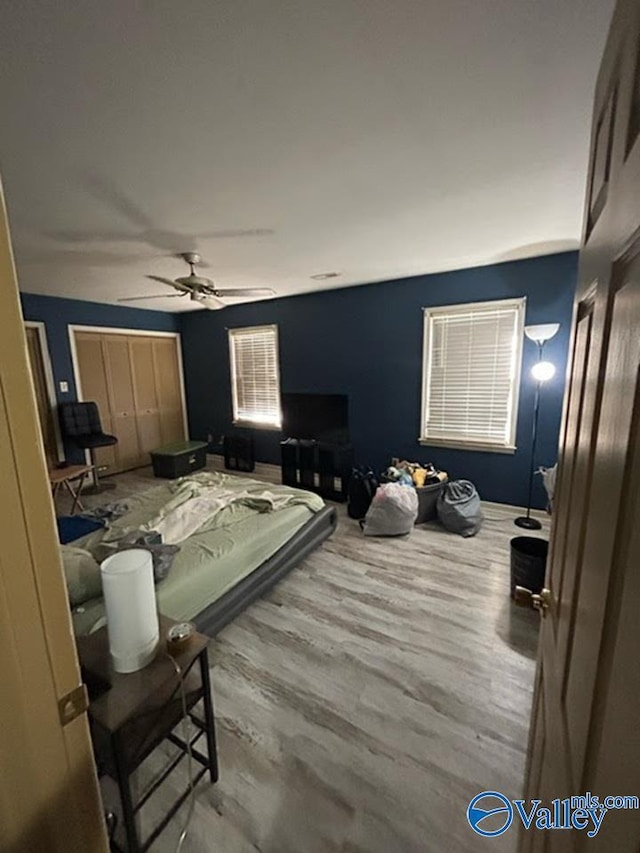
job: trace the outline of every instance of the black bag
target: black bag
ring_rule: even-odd
[[[347,510],[350,517],[354,519],[363,519],[368,510],[378,486],[378,481],[372,469],[368,467],[360,466],[352,469],[348,490],[348,505]]]

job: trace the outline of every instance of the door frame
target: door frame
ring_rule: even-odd
[[[108,845],[85,705],[72,699],[83,691],[58,540],[34,391],[2,186],[0,181],[0,452],[3,474],[3,498],[0,526],[3,544],[0,561],[0,630],[3,652],[1,671],[7,701],[0,702],[0,751],[4,759],[0,800],[3,849],[19,850],[80,851],[107,853]],[[74,715],[68,715],[68,707],[74,707]]]
[[[77,351],[75,333],[80,332],[103,334],[110,334],[143,337],[173,338],[176,342],[180,391],[182,405],[184,434],[188,438],[189,434],[182,353],[181,334],[176,332],[153,331],[149,330],[104,326],[77,324],[68,324],[68,331],[74,381],[77,400],[82,401],[83,397],[80,376],[79,361]],[[90,465],[89,452],[85,451],[86,463]]]
[[[58,403],[56,393],[56,389],[46,331],[46,324],[41,321],[25,320],[24,323],[25,328],[32,328],[37,331],[45,379],[45,384],[48,400],[53,413],[53,425],[56,448],[57,458],[59,462],[64,460],[64,447],[62,439],[59,420],[57,412]]]

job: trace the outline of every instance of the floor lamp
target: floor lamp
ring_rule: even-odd
[[[543,360],[543,351],[545,343],[556,335],[561,325],[556,323],[526,326],[524,330],[526,337],[537,344],[538,350],[538,359],[531,369],[531,373],[536,383],[534,402],[531,447],[531,455],[529,477],[527,511],[525,516],[517,517],[514,522],[519,527],[532,530],[541,529],[541,521],[531,517],[531,508],[538,423],[541,385],[555,376],[555,367],[553,363]]]

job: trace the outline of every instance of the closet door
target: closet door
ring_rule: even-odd
[[[131,363],[128,338],[124,335],[104,335],[103,340],[108,387],[112,405],[112,413],[114,433],[118,439],[116,450],[119,471],[139,467],[141,457],[136,414]]]
[[[168,443],[185,439],[183,410],[177,338],[152,336],[78,331],[75,335],[82,395],[82,400],[94,400],[98,405],[105,432],[114,434],[118,439],[118,444],[112,447],[100,449],[96,452],[97,463],[108,466],[108,473],[114,473],[150,464],[149,451]]]
[[[37,329],[33,327],[26,327],[25,329],[31,373],[34,385],[38,415],[43,441],[46,459],[48,467],[54,467],[58,461],[58,450],[54,422],[55,415],[50,402],[47,387],[41,341]]]
[[[95,402],[98,407],[103,429],[107,434],[116,434],[115,420],[112,416],[112,408],[107,379],[105,356],[101,335],[91,333],[75,332],[75,340],[82,400]],[[96,464],[107,468],[107,474],[114,473],[120,469],[116,446],[97,448],[95,452]]]
[[[180,372],[177,348],[179,344],[176,338],[153,338],[152,343],[155,384],[158,399],[160,428],[162,444],[185,440],[185,435]]]
[[[149,452],[159,447],[163,442],[161,430],[161,423],[159,397],[159,390],[154,367],[153,348],[154,339],[151,337],[133,336],[128,339],[133,381],[133,388],[140,454],[138,464],[143,465],[148,465],[150,461]]]

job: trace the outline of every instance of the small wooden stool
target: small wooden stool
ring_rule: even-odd
[[[72,500],[71,515],[73,515],[78,507],[82,513],[85,509],[80,500],[80,493],[86,477],[92,471],[93,465],[69,465],[65,467],[49,469],[48,474],[49,480],[52,487],[53,498],[55,499],[61,487],[64,486],[71,496]],[[74,480],[79,481],[75,488],[71,485]]]

